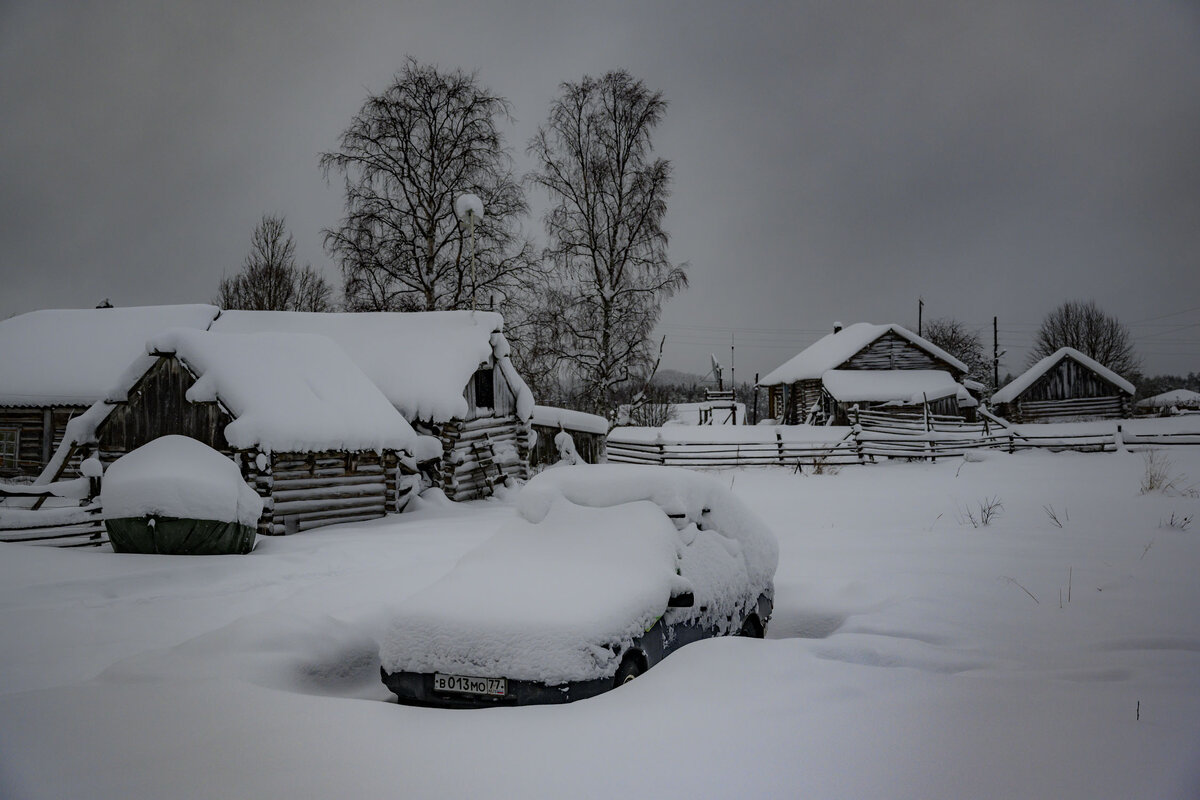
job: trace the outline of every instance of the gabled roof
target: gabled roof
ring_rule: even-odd
[[[993,394],[991,402],[995,404],[1011,402],[1064,359],[1069,358],[1087,368],[1130,395],[1135,394],[1135,387],[1131,383],[1103,365],[1074,348],[1064,347],[1039,361],[1011,382]]]
[[[74,442],[94,440],[96,429],[162,355],[175,355],[198,377],[185,396],[189,402],[220,402],[235,419],[224,428],[225,439],[236,449],[258,448],[270,452],[349,451],[395,449],[413,452],[417,437],[408,423],[338,345],[326,337],[302,334],[223,334],[185,329],[170,329],[151,338],[143,347],[144,354],[133,362],[103,400],[68,425],[67,440]]]
[[[532,397],[508,358],[508,344],[502,335],[503,319],[499,313],[478,311],[333,313],[223,310],[211,327],[217,333],[274,332],[321,334],[338,343],[395,407],[409,420],[445,421],[468,413],[463,391],[471,377],[481,364],[494,357],[518,397],[518,414],[527,420],[533,409]]]
[[[220,311],[216,306],[202,304],[92,309],[62,309],[34,311],[0,321],[0,406],[90,405],[102,397],[129,363],[143,352],[147,338],[172,326],[205,330]]]
[[[855,323],[835,333],[828,334],[761,379],[758,385],[763,386],[792,383],[799,380],[818,379],[827,371],[836,369],[861,350],[889,332],[895,333],[936,358],[965,374],[969,371],[967,365],[927,340],[896,324],[880,325],[868,323]]]

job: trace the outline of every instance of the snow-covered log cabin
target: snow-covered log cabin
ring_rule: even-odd
[[[416,473],[412,455],[417,438],[411,427],[338,345],[325,337],[299,334],[228,335],[185,329],[171,329],[152,337],[105,397],[68,425],[66,438],[41,476],[48,481],[73,473],[82,458],[94,454],[105,464],[165,434],[190,436],[229,457],[240,467],[244,479],[266,500],[257,532],[276,536],[331,524],[376,518],[405,504],[413,482],[400,473]]]
[[[339,344],[419,434],[436,437],[440,442],[440,461],[428,470],[451,499],[462,500],[490,494],[495,485],[509,478],[528,479],[529,473],[533,396],[511,362],[501,314],[481,311],[326,313],[253,311],[223,311],[210,328],[215,332],[300,332],[326,336]]]
[[[1128,416],[1135,387],[1128,381],[1076,349],[1064,347],[1033,365],[1027,371],[993,394],[991,401],[992,411],[1014,422],[1056,422],[1123,418]]]
[[[61,442],[68,420],[81,414],[104,395],[128,364],[143,351],[148,338],[171,326],[205,330],[220,311],[215,306],[196,304],[119,308],[38,310],[0,321],[0,477],[37,477]]]
[[[782,424],[849,424],[853,407],[900,415],[924,410],[927,404],[929,413],[972,418],[977,403],[961,383],[969,369],[964,363],[925,339],[900,326],[857,323],[844,328],[839,327],[761,379],[758,386],[768,388],[768,413]]]

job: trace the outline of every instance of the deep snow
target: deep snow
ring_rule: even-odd
[[[0,794],[4,798],[412,797],[913,797],[1195,798],[1200,791],[1200,519],[1184,531],[1168,523],[1200,512],[1196,497],[1138,494],[1145,467],[1140,454],[988,453],[980,462],[886,463],[810,477],[779,468],[714,472],[774,529],[780,542],[775,615],[765,641],[725,638],[689,644],[625,688],[567,706],[451,711],[397,706],[378,679],[378,646],[396,604],[438,579],[515,512],[509,499],[451,505],[423,497],[415,514],[261,540],[251,556],[190,558],[0,545]],[[1171,473],[1200,479],[1200,446],[1170,449]],[[1004,508],[991,525],[973,528],[966,515],[995,498]]]

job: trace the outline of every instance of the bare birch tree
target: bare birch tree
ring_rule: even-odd
[[[662,225],[670,193],[671,167],[667,160],[654,157],[652,136],[668,105],[660,92],[652,91],[625,71],[612,71],[599,78],[584,77],[579,83],[563,83],[546,120],[528,145],[539,166],[528,178],[548,192],[552,204],[544,219],[549,242],[546,253],[556,276],[546,293],[545,325],[555,333],[543,343],[574,380],[579,406],[596,410],[611,408],[618,389],[647,371],[653,362],[652,332],[660,316],[662,303],[687,285],[686,264],[673,265],[667,256],[668,236]]]
[[[288,231],[283,217],[264,215],[252,234],[251,249],[245,260],[241,271],[232,277],[222,278],[214,303],[225,309],[311,311],[329,311],[333,309],[330,285],[322,275],[308,264],[302,268],[296,264],[294,239]]]
[[[1123,376],[1133,376],[1140,370],[1140,360],[1136,355],[1128,329],[1115,318],[1102,311],[1094,302],[1069,301],[1060,305],[1046,316],[1035,336],[1034,345],[1030,355],[1030,365],[1064,347],[1071,347],[1094,359],[1104,366]]]
[[[990,359],[986,356],[984,346],[979,331],[970,329],[965,324],[954,318],[947,317],[929,321],[923,327],[923,337],[964,363],[968,366],[970,377],[988,387],[993,383],[993,371]]]
[[[327,179],[332,171],[343,176],[346,196],[345,215],[337,229],[325,230],[326,249],[341,261],[347,307],[353,310],[434,310],[471,308],[473,295],[485,309],[495,299],[501,303],[539,268],[530,243],[520,235],[519,220],[529,212],[521,185],[511,174],[511,157],[498,123],[510,119],[508,101],[481,85],[475,75],[456,70],[447,72],[409,58],[384,92],[368,97],[341,137],[338,151],[323,153],[319,161]],[[475,228],[476,269],[473,281],[466,228],[454,214],[454,200],[464,192],[480,196],[486,212]]]

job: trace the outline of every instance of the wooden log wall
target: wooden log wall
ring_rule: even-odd
[[[396,509],[398,496],[397,476],[398,458],[394,451],[353,453],[331,451],[318,453],[278,453],[260,460],[254,452],[239,454],[244,477],[264,499],[264,511],[257,530],[264,535],[281,535],[300,532],[323,526],[376,518]]]
[[[462,500],[485,496],[491,493],[491,486],[507,477],[525,481],[530,476],[529,427],[513,415],[505,418],[485,417],[472,420],[453,420],[441,426],[440,433],[443,444],[441,475],[443,491],[453,500]],[[481,467],[478,458],[476,444],[485,449],[489,444],[495,455],[494,463]]]
[[[31,406],[27,407],[0,407],[0,429],[18,429],[18,447],[16,468],[0,465],[0,477],[37,477],[63,438],[66,424],[70,419],[86,410],[87,406],[60,406],[54,407]]]
[[[1001,405],[1000,415],[1015,422],[1059,422],[1093,420],[1116,419],[1128,416],[1128,406],[1127,397],[1116,395],[1106,397],[1068,398],[1056,400],[1023,400]]]
[[[98,437],[103,449],[127,452],[163,435],[180,434],[197,440],[227,455],[231,450],[224,436],[224,429],[233,419],[218,403],[191,403],[184,396],[197,378],[177,358],[162,356],[130,390],[127,402],[118,404],[99,428]]]
[[[1064,357],[1061,361],[1031,385],[1016,399],[1022,402],[1029,401],[1051,401],[1067,399],[1092,398],[1106,398],[1123,394],[1123,391],[1091,370],[1069,357]]]

